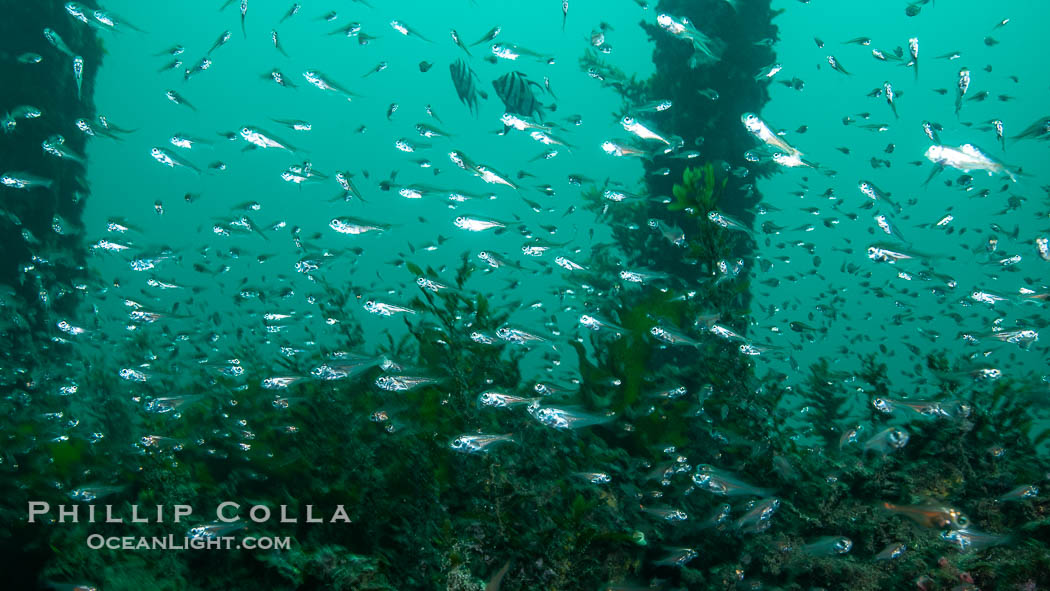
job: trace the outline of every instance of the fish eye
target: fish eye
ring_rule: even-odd
[[[479,253],[478,257],[482,259],[484,259],[488,258],[488,253],[485,251],[483,251]]]
[[[967,526],[969,521],[965,515],[960,514],[955,516],[954,520],[956,525],[959,527],[964,528]]]
[[[455,221],[458,223],[461,223],[465,221],[465,218],[462,216],[458,216]]]
[[[630,125],[634,122],[633,118],[629,116],[625,116],[622,120],[622,123],[626,125]]]

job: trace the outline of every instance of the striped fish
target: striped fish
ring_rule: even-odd
[[[504,75],[492,82],[496,92],[505,105],[506,112],[528,117],[535,113],[542,119],[543,107],[536,98],[530,86],[542,88],[539,83],[528,80],[525,74],[516,71]]]
[[[466,63],[463,59],[459,59],[454,63],[450,65],[450,71],[453,82],[460,100],[469,108],[472,114],[477,114],[478,106],[478,98],[479,94],[484,98],[488,98],[485,94],[478,91],[475,85],[475,79],[478,79],[477,75]]]

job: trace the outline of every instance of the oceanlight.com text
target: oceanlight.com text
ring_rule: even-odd
[[[200,538],[170,535],[164,536],[104,536],[99,533],[87,536],[86,545],[93,550],[107,549],[112,550],[255,550],[291,549],[291,537],[250,537],[239,538],[231,536]]]

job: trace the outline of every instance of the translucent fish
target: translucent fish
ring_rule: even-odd
[[[616,142],[611,140],[607,140],[602,143],[600,148],[608,154],[617,157],[631,156],[646,157],[649,155],[647,151],[636,149]]]
[[[946,528],[950,527],[965,528],[969,523],[968,518],[958,510],[950,507],[935,505],[895,505],[887,502],[882,504],[882,508],[893,513],[905,516],[922,526],[932,528]]]
[[[121,378],[128,381],[139,382],[147,382],[149,375],[145,372],[129,368],[123,368],[117,373]]]
[[[612,478],[608,473],[602,472],[579,472],[574,474],[593,484],[608,484],[612,482]]]
[[[461,229],[473,232],[478,232],[493,229],[501,229],[506,228],[506,224],[501,221],[477,217],[463,216],[458,216],[454,221],[455,226]]]
[[[667,506],[642,506],[641,510],[658,518],[668,522],[678,522],[685,521],[689,519],[688,513],[680,509]]]
[[[582,314],[579,319],[579,324],[594,331],[599,331],[603,329],[609,329],[618,333],[625,333],[626,329],[609,321],[587,314]]]
[[[906,544],[902,543],[890,543],[885,547],[875,556],[876,560],[892,560],[898,558],[903,555],[907,548]]]
[[[380,302],[376,300],[367,300],[363,306],[365,310],[370,313],[382,316],[392,316],[399,313],[412,314],[416,314],[415,310],[391,304]]]
[[[274,148],[281,149],[293,152],[297,151],[295,147],[271,134],[257,128],[249,126],[243,126],[240,131],[240,137],[253,146],[264,149]]]
[[[701,65],[721,61],[724,44],[720,40],[712,39],[697,29],[687,17],[676,18],[663,12],[657,16],[657,24],[671,35],[690,42],[694,48],[694,53],[690,60],[690,66],[695,68]]]
[[[166,91],[166,96],[168,100],[177,105],[185,106],[194,111],[197,111],[197,109],[193,104],[188,101],[177,92],[173,90]]]
[[[189,529],[187,533],[188,538],[196,540],[203,540],[221,538],[246,527],[245,521],[241,520],[230,522],[216,522],[195,526]]]
[[[397,375],[383,375],[375,379],[375,385],[382,390],[402,392],[412,390],[421,387],[436,384],[442,381],[440,378],[436,378],[421,376]]]
[[[397,20],[393,20],[389,22],[392,29],[405,36],[413,36],[429,43],[433,43],[431,41],[401,21]]]
[[[184,407],[199,401],[203,399],[203,395],[184,395],[186,396],[166,397],[159,397],[148,400],[144,405],[144,410],[149,413],[158,414],[165,414],[172,413],[177,414]]]
[[[76,57],[73,52],[58,34],[53,29],[45,28],[44,31],[44,35],[47,41],[54,47],[71,58]]]
[[[502,327],[496,330],[496,336],[501,339],[510,343],[522,345],[536,343],[543,343],[548,342],[547,338],[520,329],[509,327]]]
[[[829,536],[819,538],[800,547],[804,553],[816,556],[830,556],[848,553],[851,549],[853,544],[849,538],[841,536]]]
[[[997,500],[1001,502],[1016,501],[1035,498],[1039,495],[1039,487],[1030,484],[1028,485],[1021,485],[1016,487],[1008,492],[997,498]]]
[[[990,176],[1001,174],[1005,175],[1013,182],[1017,181],[1014,171],[972,144],[965,144],[958,147],[954,147],[939,145],[930,146],[925,153],[926,158],[937,166],[934,170],[934,174],[942,168],[948,167],[965,172],[980,170],[985,171]]]
[[[668,554],[653,564],[663,566],[681,567],[684,566],[700,555],[694,548],[670,548]]]
[[[301,381],[307,379],[303,376],[275,376],[264,378],[261,383],[262,388],[271,390],[278,389],[285,389]]]
[[[42,177],[26,172],[9,171],[0,175],[0,185],[15,189],[27,190],[37,188],[49,189],[53,186],[54,180]]]
[[[652,130],[651,127],[636,120],[630,116],[626,116],[621,120],[621,124],[625,130],[633,134],[643,140],[660,142],[666,145],[671,145],[671,142],[661,135]]]
[[[879,453],[884,457],[893,452],[902,448],[907,444],[909,437],[908,433],[902,429],[895,427],[890,427],[880,432],[865,442],[863,448],[865,452],[872,451]]]
[[[729,504],[722,504],[706,519],[698,524],[701,529],[717,527],[727,521],[731,513],[731,508]]]
[[[83,79],[84,59],[80,56],[75,56],[73,60],[73,70],[77,91],[77,97],[78,101],[81,100],[81,95]]]
[[[457,437],[451,441],[450,448],[455,451],[471,454],[482,453],[487,453],[497,446],[508,443],[517,443],[516,437],[510,434],[502,435],[472,434],[465,434]]]
[[[126,486],[84,485],[73,490],[69,493],[69,497],[74,500],[80,502],[92,502],[98,499],[118,493],[124,490]]]
[[[200,174],[201,172],[200,168],[172,153],[162,148],[157,147],[153,147],[150,152],[152,157],[158,162],[163,165],[171,168],[182,167],[192,170]]]
[[[138,444],[144,450],[157,452],[180,451],[184,449],[184,443],[182,440],[160,435],[146,435],[141,437]]]
[[[779,508],[781,502],[776,498],[769,498],[763,500],[750,502],[746,513],[736,520],[735,525],[737,529],[745,533],[759,533],[768,529],[771,525],[771,520],[773,516]]]
[[[789,155],[797,155],[801,156],[801,152],[793,147],[778,135],[774,133],[768,125],[754,113],[744,113],[741,118],[742,122],[749,133],[750,133],[763,143],[776,150]]]
[[[65,137],[56,134],[43,141],[41,145],[44,152],[57,158],[74,162],[82,166],[86,166],[86,162],[84,158],[65,147]]]
[[[654,338],[669,345],[676,346],[682,345],[696,347],[700,347],[700,342],[685,335],[677,331],[659,326],[653,326],[649,332]]]
[[[708,212],[707,219],[711,222],[719,226],[728,230],[739,231],[753,238],[754,236],[750,228],[745,224],[717,211],[713,210]]]
[[[619,275],[622,280],[631,283],[645,284],[650,282],[668,279],[670,276],[666,273],[644,269],[639,269],[629,270],[625,269],[620,271]]]
[[[349,101],[358,96],[344,87],[333,81],[322,73],[316,70],[307,70],[303,75],[307,82],[319,89],[324,91],[328,91],[343,95]]]
[[[616,417],[611,414],[594,414],[578,408],[567,407],[563,408],[547,407],[529,407],[529,412],[535,419],[546,426],[558,429],[576,429],[610,422]]]
[[[747,483],[734,474],[706,464],[699,464],[692,477],[694,484],[699,488],[718,495],[727,496],[748,496],[769,497],[773,492],[769,489],[756,487]]]
[[[541,399],[536,397],[523,397],[496,391],[487,391],[479,394],[477,401],[479,407],[508,408],[524,405],[531,405],[536,403]]]
[[[1007,544],[1013,541],[1013,536],[1006,534],[991,534],[968,528],[960,528],[946,531],[941,534],[941,538],[953,544],[963,553],[985,549],[994,546]]]

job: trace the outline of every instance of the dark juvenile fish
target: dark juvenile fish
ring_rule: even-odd
[[[1050,116],[1045,116],[1030,125],[1020,133],[1011,138],[1015,140],[1022,139],[1046,139],[1050,138]]]
[[[530,116],[534,113],[541,117],[543,107],[536,98],[531,88],[534,84],[538,88],[542,88],[539,83],[528,80],[525,74],[518,72],[510,72],[492,82],[497,94],[505,105],[507,112],[524,116]]]
[[[470,110],[472,114],[477,114],[478,104],[478,91],[475,85],[475,79],[478,79],[477,75],[466,63],[463,59],[458,59],[456,62],[450,65],[451,76],[458,95],[460,99]]]

